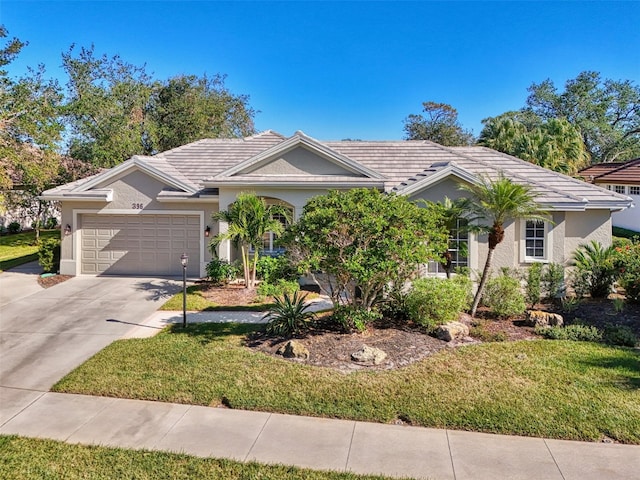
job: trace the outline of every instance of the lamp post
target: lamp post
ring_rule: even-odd
[[[186,270],[188,263],[188,255],[184,252],[180,257],[181,262],[183,271],[183,328],[186,328],[187,321],[186,312]]]

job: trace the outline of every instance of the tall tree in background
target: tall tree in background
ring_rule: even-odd
[[[14,38],[6,41],[0,50],[0,186],[6,191],[2,198],[2,208],[7,209],[21,208],[28,211],[31,216],[39,219],[45,205],[36,197],[45,188],[55,183],[60,166],[60,157],[57,150],[63,128],[59,118],[59,107],[62,100],[61,90],[56,81],[45,78],[45,70],[42,65],[35,69],[29,69],[28,75],[15,79],[10,78],[4,68],[17,56],[26,44]],[[0,39],[7,38],[8,33],[5,27],[0,26]],[[40,230],[36,228],[36,241]]]
[[[255,133],[253,118],[256,112],[248,105],[248,95],[233,95],[224,85],[225,76],[217,75],[211,78],[206,76],[200,77],[192,76],[176,76],[161,84],[155,86],[151,101],[150,118],[154,126],[150,136],[155,151],[165,151],[204,138],[218,138],[243,137]]]
[[[71,138],[69,149],[69,156],[103,167],[112,167],[126,160],[136,154],[151,154],[152,150],[146,128],[149,100],[152,93],[153,83],[144,66],[140,67],[125,62],[118,56],[109,57],[105,55],[97,57],[94,52],[94,47],[80,49],[76,56],[73,45],[66,54],[62,55],[64,69],[68,76],[66,105],[64,111]]]
[[[640,156],[640,87],[629,80],[617,81],[602,78],[598,72],[586,71],[579,74],[576,78],[566,81],[564,92],[559,92],[552,81],[548,79],[539,84],[532,84],[528,89],[530,93],[525,109],[545,120],[564,119],[580,131],[586,149],[593,163],[621,161]]]
[[[429,140],[445,146],[461,146],[473,144],[474,139],[472,133],[463,129],[458,120],[458,111],[449,104],[432,102],[428,101],[423,103],[423,114],[411,114],[405,118],[404,125],[405,139],[410,140]]]
[[[589,163],[589,156],[584,146],[580,132],[565,119],[552,119],[544,120],[531,112],[508,112],[497,117],[491,117],[483,120],[484,126],[477,143],[514,156],[549,169],[570,175],[574,175]]]

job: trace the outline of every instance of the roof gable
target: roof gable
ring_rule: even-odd
[[[222,172],[218,175],[207,180],[219,180],[250,176],[288,177],[295,176],[330,176],[351,177],[381,180],[385,177],[374,170],[367,167],[332,149],[301,132],[296,132],[293,136]]]

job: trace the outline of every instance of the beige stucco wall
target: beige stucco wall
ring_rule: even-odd
[[[316,153],[308,150],[302,147],[298,147],[285,153],[278,159],[269,162],[256,168],[251,168],[241,172],[242,174],[261,175],[299,175],[303,174],[314,175],[327,175],[358,176],[339,165],[327,159],[321,157]]]
[[[420,191],[415,194],[410,196],[410,200],[418,200],[418,199],[436,202],[442,202],[446,196],[451,200],[455,200],[468,195],[459,188],[460,183],[457,181],[449,177],[429,187],[428,189]]]
[[[567,221],[565,243],[565,255],[570,256],[575,249],[581,244],[587,243],[595,240],[605,246],[610,246],[612,241],[611,230],[611,213],[607,210],[589,210],[585,212],[567,212],[566,217]]]
[[[157,195],[165,188],[165,184],[140,171],[134,171],[125,174],[107,184],[100,185],[95,188],[108,188],[113,190],[113,200],[109,202],[91,202],[69,201],[62,202],[61,211],[62,232],[67,224],[72,227],[72,234],[62,236],[60,273],[74,275],[78,274],[77,259],[80,237],[81,219],[83,213],[89,213],[127,215],[137,215],[171,213],[203,213],[202,238],[203,253],[200,270],[204,275],[204,267],[211,257],[208,245],[211,237],[218,233],[218,227],[217,222],[212,222],[211,215],[218,210],[218,206],[214,199],[205,202],[188,200],[172,202],[157,202]],[[211,227],[211,234],[209,238],[204,237],[204,230],[207,225]]]

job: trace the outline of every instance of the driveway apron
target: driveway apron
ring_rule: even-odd
[[[78,276],[50,288],[37,290],[26,296],[16,289],[15,297],[0,306],[0,387],[40,391],[48,391],[53,384],[84,361],[109,344],[140,324],[171,296],[180,290],[180,283],[170,279],[127,277],[106,277]]]

